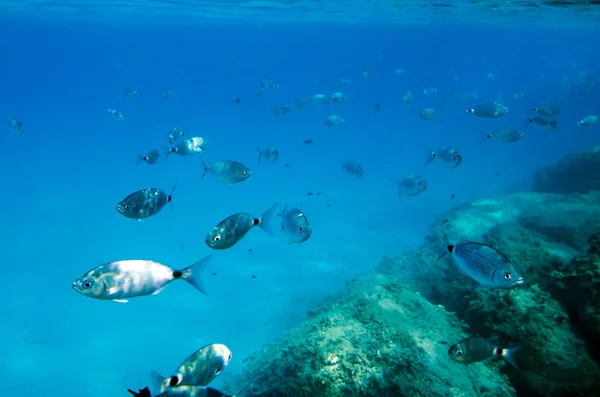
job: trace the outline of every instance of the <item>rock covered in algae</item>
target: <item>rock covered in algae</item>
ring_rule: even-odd
[[[502,364],[491,363],[466,366],[452,361],[447,354],[448,346],[464,337],[461,325],[453,314],[448,313],[440,306],[433,305],[411,289],[398,284],[393,276],[373,273],[352,281],[342,293],[330,302],[311,312],[305,321],[285,334],[277,341],[250,357],[244,374],[227,387],[228,391],[244,389],[243,396],[284,397],[306,396],[315,397],[364,396],[390,397],[405,396],[423,397],[514,396],[515,392],[495,367]]]
[[[573,269],[579,275],[582,267],[572,260],[580,255],[588,248],[586,242],[600,226],[600,195],[596,193],[585,195],[568,195],[525,193],[498,198],[476,200],[447,214],[432,227],[424,245],[416,252],[395,258],[389,258],[381,265],[388,274],[409,274],[413,284],[432,302],[442,304],[470,326],[470,332],[487,337],[496,336],[512,344],[521,344],[525,347],[518,356],[520,372],[508,367],[505,371],[520,394],[550,396],[593,395],[600,386],[600,369],[579,333],[574,330],[571,314],[566,311],[562,302],[556,299],[556,269]],[[505,254],[525,278],[526,285],[510,290],[476,290],[474,282],[459,272],[449,256],[436,262],[444,248],[444,232],[451,243],[465,239],[486,243]],[[593,296],[589,291],[599,285],[583,287],[578,281],[568,287],[567,294]],[[598,299],[592,299],[593,304],[598,305]],[[582,273],[590,274],[589,269]]]
[[[600,146],[595,146],[586,151],[573,154],[566,157],[536,172],[533,179],[532,186],[532,190],[536,192],[569,194],[572,193],[587,193],[591,191],[600,191],[600,179],[596,176],[600,174]]]

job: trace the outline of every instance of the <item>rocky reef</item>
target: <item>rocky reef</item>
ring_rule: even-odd
[[[313,397],[346,396],[600,396],[600,193],[578,194],[555,194],[534,192],[475,200],[451,211],[434,222],[422,246],[413,252],[384,259],[374,271],[354,280],[336,297],[309,313],[305,321],[285,334],[280,339],[248,358],[246,372],[227,386],[229,390],[245,389],[243,396],[280,397],[309,396]],[[526,284],[510,290],[478,290],[473,281],[459,272],[449,256],[445,255],[445,236],[451,244],[461,240],[471,240],[488,244],[505,254],[524,277]],[[468,335],[499,338],[503,344],[523,346],[516,358],[520,369],[495,361],[463,365],[452,361],[447,354],[449,345]],[[550,173],[552,182],[558,185],[559,173]]]

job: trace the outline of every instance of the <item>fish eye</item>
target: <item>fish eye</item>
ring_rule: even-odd
[[[172,376],[169,380],[169,384],[171,387],[178,386],[176,385],[180,382],[179,381],[178,377],[174,376]]]
[[[304,229],[301,225],[299,228],[300,233],[301,232],[305,231],[304,230]]]
[[[125,210],[128,210],[132,207],[128,204],[127,204],[124,206]]]
[[[82,284],[84,288],[90,288],[92,285],[91,281],[89,280],[85,280]]]
[[[213,240],[216,242],[219,242],[220,240],[220,235],[215,235],[217,236],[214,236]]]
[[[459,357],[462,356],[463,353],[462,350],[459,349],[455,351],[455,355]]]
[[[245,169],[244,171],[243,169],[241,172],[242,175],[245,175],[246,173]]]
[[[504,276],[505,279],[508,280],[512,279],[512,275],[509,273],[505,273]]]

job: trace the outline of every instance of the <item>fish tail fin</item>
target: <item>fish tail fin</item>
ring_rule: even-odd
[[[203,180],[206,175],[208,171],[208,168],[205,163],[202,157],[201,156],[202,172],[201,180]]]
[[[257,147],[258,153],[258,159],[257,163],[261,163],[260,162],[262,158],[263,154],[260,148],[261,147]]]
[[[157,372],[155,371],[151,371],[150,374],[151,381],[152,391],[157,394],[161,392],[162,384],[163,382],[166,378]]]
[[[175,181],[175,182],[168,197],[168,202],[169,202],[172,209],[174,209],[172,201],[172,198],[177,186],[178,182],[179,181]]]
[[[516,369],[520,371],[520,368],[516,360],[516,356],[518,353],[523,347],[524,346],[518,346],[516,347],[508,348],[504,349],[501,355],[504,360]]]
[[[274,237],[275,235],[274,231],[271,224],[271,219],[272,217],[279,205],[279,202],[277,202],[273,205],[263,213],[259,219],[259,225],[269,236]]]
[[[136,167],[144,160],[144,156],[142,156],[136,153],[135,156],[135,167]]]
[[[165,156],[163,163],[166,162],[171,153],[171,148],[165,145],[164,147],[165,151],[165,155],[164,158]]]
[[[139,389],[138,393],[130,389],[127,389],[129,393],[133,395],[135,397],[152,397],[152,394],[149,388],[147,387],[143,388],[145,389]]]
[[[402,190],[401,183],[398,183],[398,197],[402,197]]]
[[[182,270],[181,269],[182,276],[180,277],[198,290],[204,295],[208,295],[203,282],[201,275],[210,261],[213,255],[209,255]]]
[[[523,127],[524,128],[525,128],[532,124],[534,121],[533,119],[529,118],[530,119],[526,119],[524,124]]]
[[[444,247],[444,252],[440,255],[438,257],[436,261],[436,263],[438,262],[447,255],[450,251],[450,246],[449,241],[446,234],[444,230],[442,230],[444,241],[445,246]]]
[[[425,165],[426,165],[433,161],[437,156],[437,154],[433,149],[429,148],[429,154],[426,160]]]
[[[480,140],[480,144],[486,143],[485,142],[493,137],[494,136],[490,133],[488,134],[483,135],[481,139]]]

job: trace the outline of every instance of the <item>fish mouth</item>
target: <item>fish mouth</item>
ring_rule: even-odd
[[[515,285],[523,285],[524,283],[524,279],[522,277],[518,278],[515,282]]]
[[[119,214],[124,214],[125,210],[123,206],[119,205],[117,205],[116,208],[117,212],[121,213]]]
[[[78,285],[77,282],[73,282],[72,285],[72,287],[75,291],[80,292],[81,292],[81,290]]]

